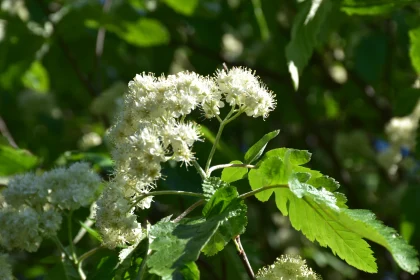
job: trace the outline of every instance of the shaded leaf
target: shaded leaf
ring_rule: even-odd
[[[314,49],[322,42],[320,39],[326,37],[321,35],[322,32],[326,32],[330,27],[330,23],[328,19],[333,9],[333,3],[329,0],[314,0],[312,1],[306,1],[303,8],[299,11],[294,20],[292,29],[291,40],[287,46],[285,51],[289,69],[293,82],[295,90],[297,90],[299,86],[299,77],[312,55]]]
[[[217,190],[215,194],[205,206],[203,210],[203,215],[208,219],[216,216],[221,222],[219,227],[202,251],[207,255],[210,256],[214,255],[224,248],[232,238],[245,232],[247,221],[247,208],[243,200],[238,199],[238,193],[235,187],[229,186]]]
[[[223,182],[220,178],[216,177],[205,178],[202,184],[203,192],[207,200],[208,199],[209,199],[215,194],[216,190],[220,188],[229,186],[229,184],[225,182]]]

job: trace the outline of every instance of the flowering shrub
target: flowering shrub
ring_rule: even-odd
[[[71,263],[79,279],[97,279],[102,274],[107,279],[149,279],[156,275],[165,279],[180,277],[187,279],[199,279],[199,271],[195,263],[201,253],[212,256],[222,251],[229,242],[233,242],[250,278],[263,279],[316,279],[320,278],[299,257],[283,256],[272,265],[263,269],[255,276],[240,240],[240,235],[244,233],[248,222],[246,199],[254,196],[263,203],[274,194],[277,208],[284,216],[288,216],[293,227],[304,234],[311,241],[317,241],[321,246],[330,248],[333,253],[358,269],[371,273],[378,271],[368,240],[383,246],[392,254],[396,263],[404,270],[413,274],[419,271],[419,263],[415,251],[391,228],[384,226],[370,211],[348,209],[345,195],[337,191],[340,183],[304,165],[310,161],[311,154],[307,151],[285,148],[278,148],[265,152],[266,144],[279,134],[278,130],[266,134],[246,152],[243,159],[220,165],[212,165],[212,159],[215,154],[225,127],[241,115],[266,118],[276,105],[274,96],[250,69],[235,67],[218,71],[213,77],[204,77],[192,72],[181,72],[175,75],[156,77],[151,74],[139,74],[130,82],[119,115],[107,136],[115,166],[113,176],[105,185],[98,199],[101,181],[86,163],[76,163],[66,168],[57,168],[39,175],[30,173],[13,177],[2,194],[0,217],[0,245],[8,250],[21,249],[35,253],[44,238],[53,239],[63,254],[64,260]],[[84,225],[87,230],[101,240],[103,247],[119,251],[119,260],[111,268],[106,265],[107,259],[103,259],[94,272],[84,271],[83,260],[95,253],[99,247],[78,256],[70,230],[69,247],[65,248],[57,237],[64,215],[71,219],[72,212],[95,201],[95,219],[100,238],[92,227]],[[162,195],[195,196],[198,200],[177,217],[166,217],[152,225],[138,218],[138,213],[146,210]],[[163,179],[162,170],[167,162],[176,163],[189,168],[189,172],[197,172],[202,178],[202,192],[159,190],[159,180]],[[194,152],[194,142],[203,141],[199,124],[189,118],[193,110],[200,110],[204,119],[217,119],[219,128],[206,160],[202,166]],[[0,269],[3,279],[12,279],[10,266],[5,260],[5,255],[0,256]],[[247,192],[239,191],[235,186],[236,182],[247,178],[251,189]],[[201,215],[194,217],[188,214],[202,205]],[[214,176],[212,172],[222,169],[221,177]]]

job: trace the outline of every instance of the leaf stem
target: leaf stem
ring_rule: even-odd
[[[279,185],[265,186],[249,192],[243,194],[238,197],[238,198],[243,200],[260,192],[271,189],[278,188],[288,188],[288,185],[286,184],[284,185]]]
[[[173,223],[177,223],[178,222],[186,216],[196,208],[201,205],[205,203],[205,201],[206,200],[202,199],[193,204],[188,208],[185,211],[172,221]]]
[[[255,276],[252,268],[247,257],[246,253],[243,248],[240,240],[240,236],[238,234],[233,240],[235,244],[237,251],[238,255],[240,258],[243,264],[250,279],[254,280],[255,278]]]
[[[230,122],[238,117],[244,111],[240,110],[236,113],[233,117],[231,117],[235,112],[235,107],[237,106],[233,106],[231,110],[222,122],[221,122],[214,142],[208,158],[206,164],[205,169],[206,177],[209,177],[209,173],[208,173],[211,163],[213,157],[220,140],[224,127]]]
[[[78,260],[78,263],[81,264],[84,260],[88,258],[94,254],[98,251],[104,248],[101,246],[98,247],[96,247],[88,251],[80,256]]]
[[[192,163],[193,165],[196,169],[200,175],[202,179],[205,179],[206,178],[206,174],[199,164],[196,160],[193,160]]]
[[[226,164],[216,165],[210,168],[209,169],[208,174],[209,172],[209,176],[213,171],[220,169],[236,167],[240,167],[254,169],[257,167],[255,165],[245,164],[238,164],[228,163],[230,164]]]

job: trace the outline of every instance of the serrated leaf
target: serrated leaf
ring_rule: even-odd
[[[164,2],[174,10],[179,13],[186,15],[192,15],[194,12],[198,4],[198,0],[164,0]]]
[[[338,182],[333,178],[328,176],[324,176],[320,177],[311,177],[307,184],[311,184],[314,188],[324,188],[329,191],[332,192],[336,191],[339,187],[340,186]]]
[[[409,31],[410,43],[410,52],[409,52],[412,65],[414,68],[417,74],[420,75],[420,27],[416,28]]]
[[[240,167],[227,167],[229,168],[224,168],[221,175],[221,180],[228,183],[234,182],[240,180],[244,178],[248,171],[248,168]],[[237,160],[230,162],[232,164],[242,164],[242,162]]]
[[[7,176],[15,174],[20,173],[26,172],[34,168],[38,163],[38,158],[27,151],[26,150],[16,149],[9,146],[4,145],[0,145],[0,176]]]
[[[203,209],[203,215],[207,218],[217,217],[221,221],[218,229],[209,241],[202,251],[207,255],[210,256],[214,255],[223,249],[230,240],[236,236],[244,233],[247,223],[247,208],[243,200],[238,199],[238,193],[235,187],[229,186],[217,190],[213,196]]]
[[[259,159],[263,153],[265,148],[269,141],[276,137],[279,134],[280,130],[275,130],[265,135],[250,148],[246,153],[244,159],[245,164],[250,164],[255,161]]]
[[[420,263],[416,256],[417,256],[417,252],[412,246],[408,245],[404,239],[392,228],[385,226],[381,221],[377,220],[375,215],[371,212],[367,210],[360,210],[347,209],[343,210],[344,214],[357,223],[353,223],[352,230],[365,238],[382,245],[390,251],[394,259],[401,268],[409,273],[414,274],[418,272]]]
[[[202,184],[203,192],[207,200],[209,199],[215,194],[216,190],[220,188],[229,186],[229,184],[225,182],[223,182],[220,178],[216,177],[211,177],[204,179],[204,180]]]
[[[351,230],[351,225],[341,223],[341,215],[334,194],[323,189],[319,190],[305,183],[301,183],[294,175],[289,182],[290,189],[275,189],[276,199],[276,204],[280,211],[285,215],[289,215],[292,226],[297,230],[299,230],[311,241],[317,240],[322,247],[330,247],[333,252],[350,264],[361,270],[371,273],[377,272],[377,267],[369,245],[361,236]]]
[[[325,32],[329,29],[330,23],[328,19],[333,10],[333,3],[329,0],[306,1],[302,9],[299,11],[294,20],[292,29],[291,40],[287,46],[285,51],[289,69],[295,89],[296,91],[299,86],[299,77],[312,55],[313,51],[322,41],[326,36],[320,36],[321,32]]]
[[[353,14],[364,15],[373,15],[387,13],[393,11],[394,9],[403,7],[403,6],[419,2],[416,0],[378,0],[374,1],[370,0],[343,0],[341,4],[341,10],[351,15]]]
[[[251,187],[254,190],[265,186],[284,185],[288,183],[288,179],[292,172],[301,172],[310,171],[306,173],[311,174],[310,169],[299,166],[310,161],[311,154],[307,151],[301,150],[282,148],[269,150],[258,164],[258,168],[250,171],[248,175],[248,179]],[[265,191],[260,192],[255,195],[257,199],[264,202],[268,200],[273,192],[273,188]]]
[[[330,247],[333,252],[350,264],[361,270],[368,272],[376,272],[376,264],[370,247],[363,238],[376,242],[389,250],[401,268],[411,273],[416,273],[419,268],[419,262],[414,249],[410,246],[398,235],[394,229],[385,226],[370,212],[366,210],[353,210],[347,209],[345,195],[331,192],[323,188],[313,186],[300,180],[298,174],[294,173],[289,180],[289,189],[285,188],[275,190],[277,208],[286,216],[289,215],[292,226],[296,229],[301,231],[311,241],[317,240],[322,247]]]
[[[180,270],[188,263],[196,261],[201,251],[219,227],[220,221],[217,217],[205,220],[201,218],[197,219],[182,220],[181,223],[163,222],[159,222],[151,227],[150,234],[151,242],[149,248],[153,251],[147,260],[147,264],[150,269],[149,272],[163,277],[171,276],[175,272]]]

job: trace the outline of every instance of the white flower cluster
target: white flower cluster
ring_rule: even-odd
[[[0,207],[0,245],[9,250],[18,248],[33,252],[37,250],[44,237],[54,236],[60,228],[62,217],[60,212],[63,210],[74,210],[84,206],[90,205],[97,196],[101,180],[99,176],[91,171],[87,163],[76,163],[67,168],[57,168],[45,173],[40,176],[30,173],[16,176],[10,180],[7,188],[2,193],[3,197]]]
[[[396,117],[392,118],[386,126],[385,129],[390,145],[390,147],[384,151],[378,154],[378,161],[383,167],[387,169],[390,175],[395,175],[398,169],[398,164],[402,162],[403,158],[401,152],[401,148],[411,150],[415,149],[416,143],[417,131],[419,126],[420,114],[420,101],[419,101],[411,114],[403,117]]]
[[[259,270],[256,276],[256,280],[270,280],[285,279],[308,280],[318,280],[323,279],[318,275],[310,268],[306,265],[306,261],[299,256],[283,255],[279,258],[277,258],[275,263],[267,267],[265,267]]]
[[[116,167],[114,179],[109,183],[99,201],[96,215],[97,225],[103,236],[104,244],[111,248],[129,243],[134,243],[141,238],[141,228],[133,212],[135,207],[146,208],[150,207],[151,197],[145,200],[141,200],[141,196],[153,189],[157,181],[161,176],[161,164],[169,160],[177,161],[188,165],[195,159],[192,147],[195,142],[200,140],[200,134],[198,125],[184,119],[195,109],[200,108],[206,118],[212,118],[220,115],[220,108],[224,107],[225,101],[236,110],[253,117],[266,116],[275,106],[273,95],[263,86],[250,70],[242,68],[233,68],[229,71],[219,71],[214,78],[201,76],[192,72],[181,72],[175,75],[156,77],[151,74],[145,74],[137,75],[128,85],[128,93],[124,98],[122,111],[114,126],[110,129],[108,138],[112,145],[112,154]]]

